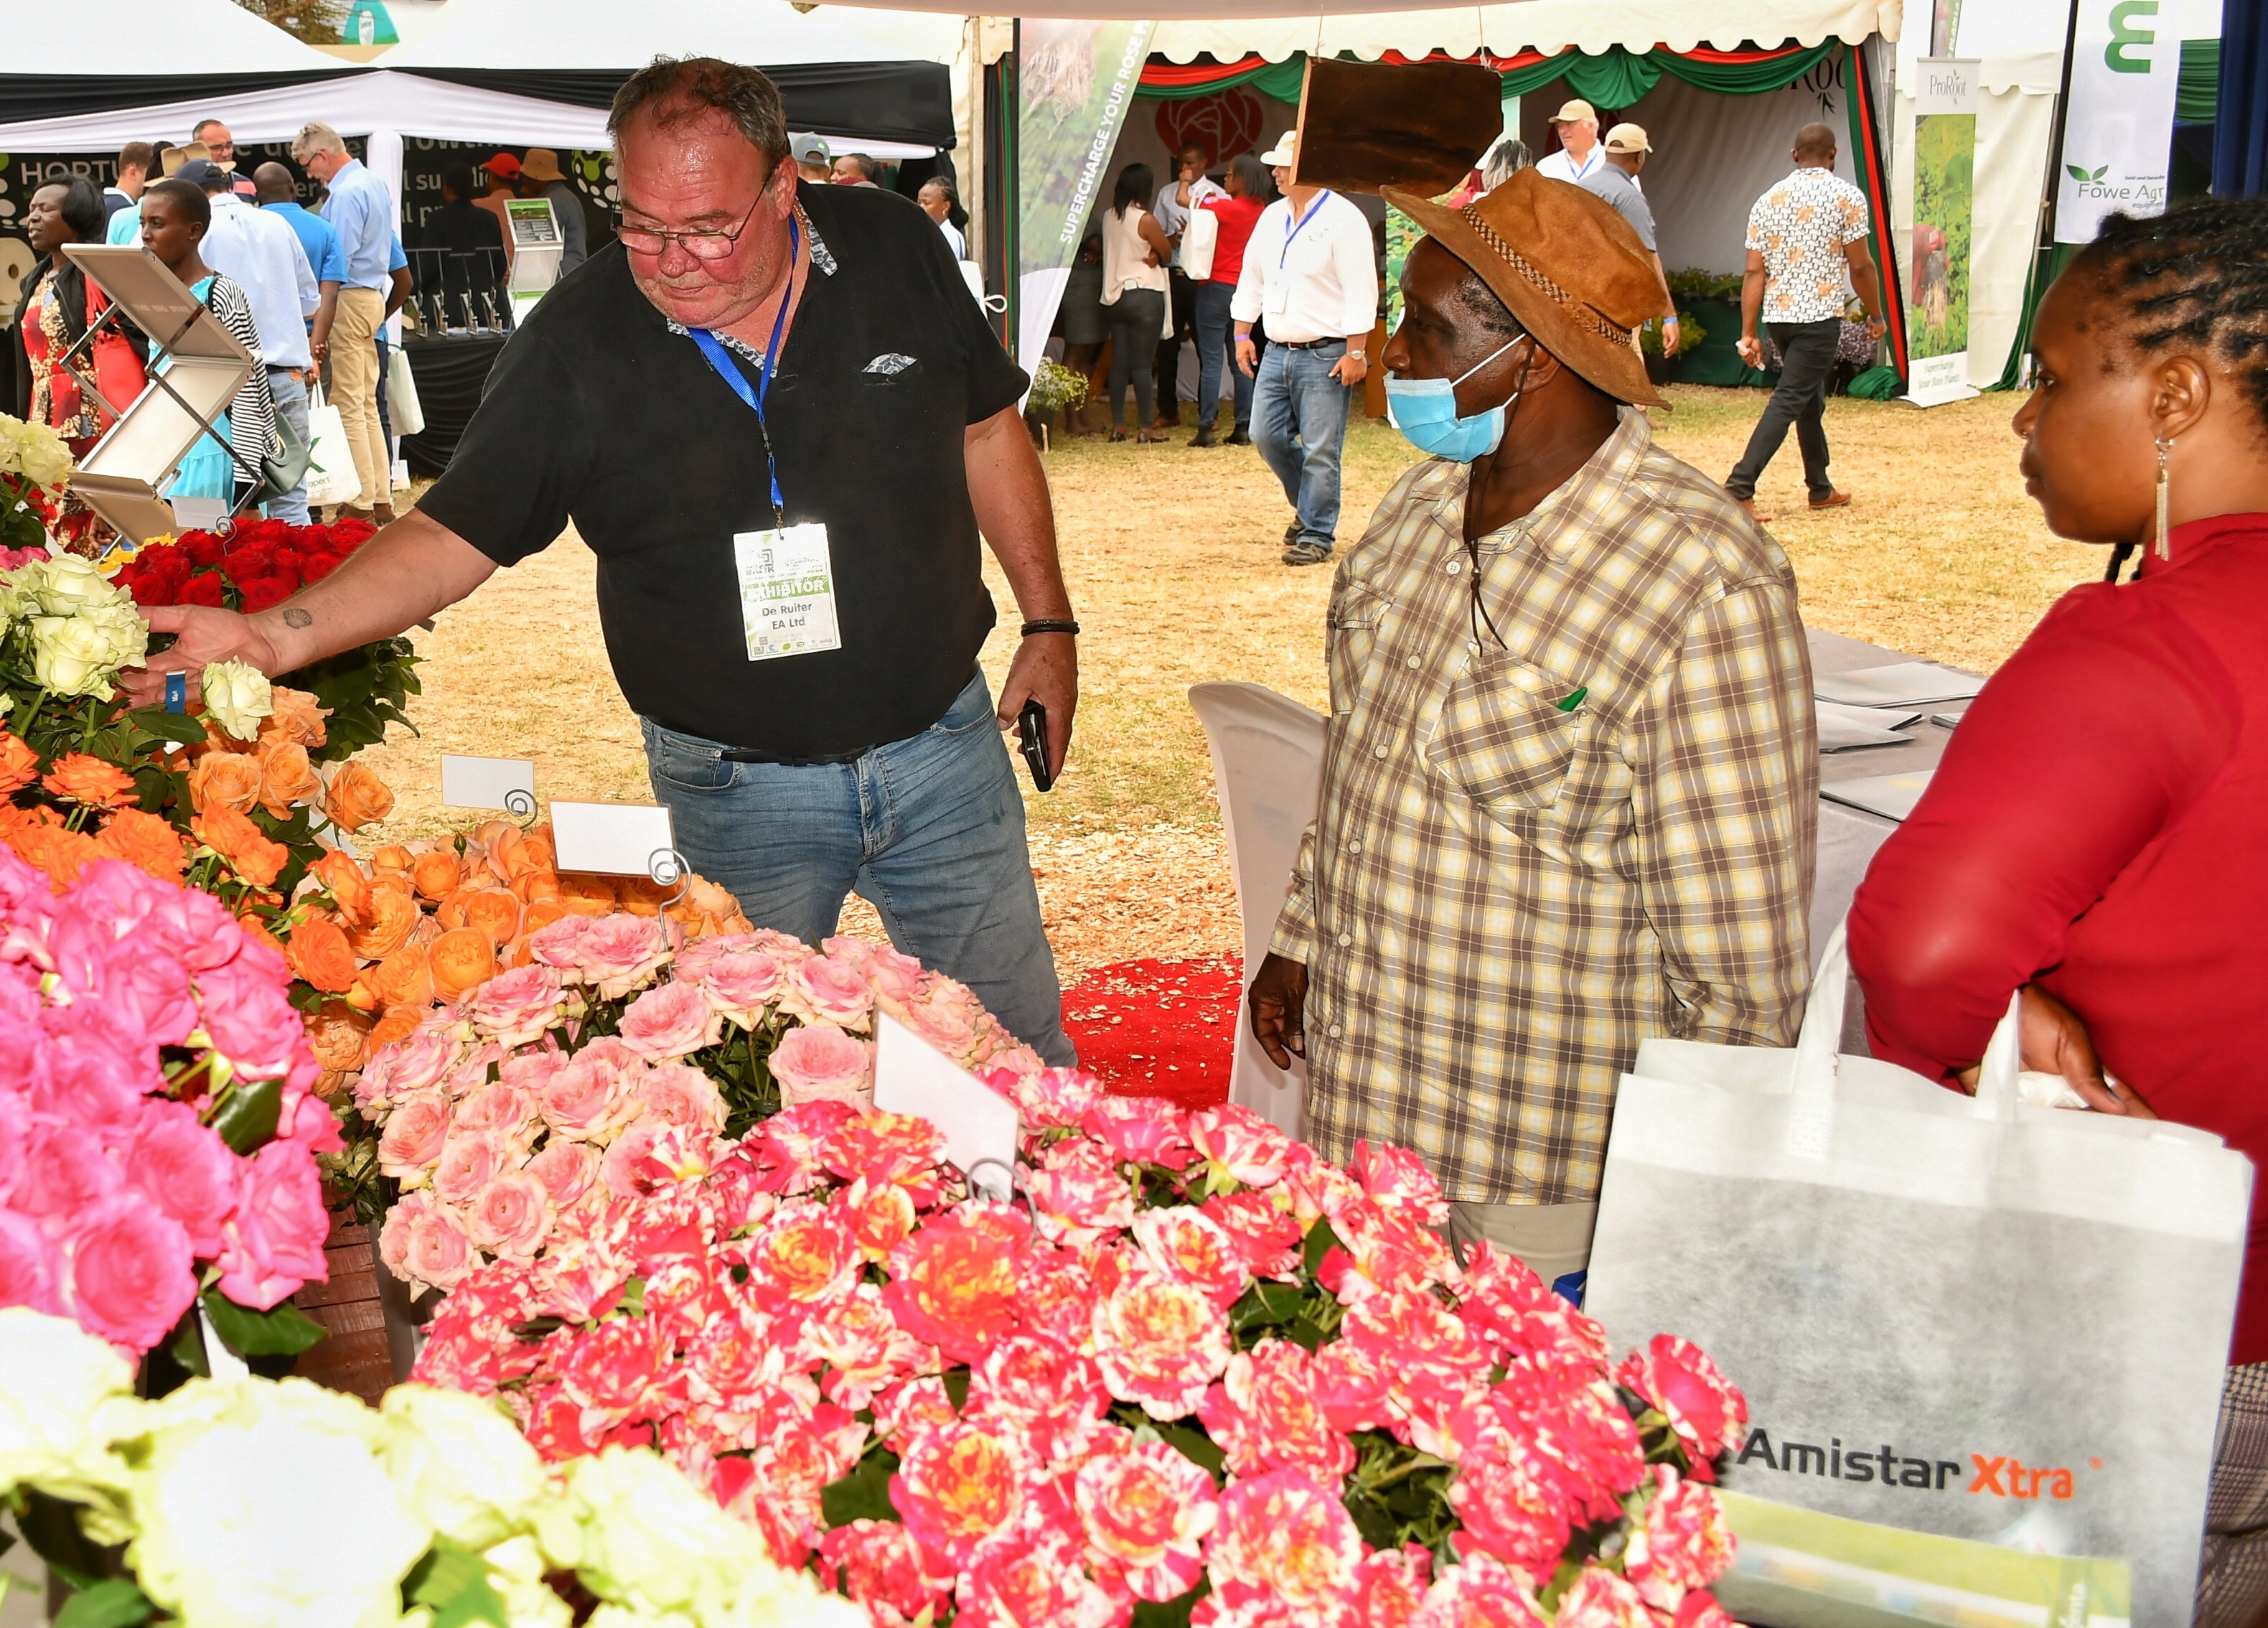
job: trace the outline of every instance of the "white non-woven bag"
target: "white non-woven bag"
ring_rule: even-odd
[[[326,401],[320,383],[311,378],[309,384],[308,434],[310,458],[306,477],[305,496],[311,507],[356,503],[360,494],[359,483],[339,409]]]
[[[1749,1399],[1749,1433],[1725,1481],[1741,1555],[1719,1595],[1741,1620],[1795,1624],[1923,1620],[2046,1628],[2181,1628],[2190,1622],[2219,1409],[2248,1226],[2251,1163],[2206,1132],[2160,1122],[2020,1103],[2015,1006],[1995,1035],[1974,1100],[1877,1059],[1836,1056],[1848,977],[1841,927],[1830,937],[1794,1050],[1648,1040],[1619,1084],[1585,1305],[1623,1348],[1673,1330],[1706,1349]]]
[[[387,359],[387,395],[391,432],[396,438],[421,433],[426,425],[406,349],[397,345],[391,347]]]
[[[1218,242],[1219,218],[1214,212],[1200,205],[1188,210],[1180,246],[1180,257],[1182,271],[1193,284],[1210,281]]]

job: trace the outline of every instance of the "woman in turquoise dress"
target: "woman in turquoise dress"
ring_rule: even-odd
[[[276,449],[276,416],[248,297],[234,280],[212,271],[202,260],[198,248],[210,223],[210,205],[202,190],[187,182],[172,179],[151,184],[144,194],[141,214],[143,242],[254,356],[255,365],[225,414],[184,456],[173,482],[165,490],[168,497],[212,498],[233,505],[239,489],[258,485],[263,460]]]

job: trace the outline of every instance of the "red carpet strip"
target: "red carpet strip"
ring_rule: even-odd
[[[1065,1028],[1078,1049],[1082,1067],[1101,1077],[1114,1094],[1167,1097],[1189,1109],[1221,1103],[1228,1095],[1241,976],[1240,956],[1167,961],[1145,958],[1090,969],[1064,997]]]

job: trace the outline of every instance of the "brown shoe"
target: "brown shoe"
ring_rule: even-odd
[[[395,512],[391,505],[380,505],[374,511],[372,518],[374,524],[382,527],[392,524],[396,518]]]
[[[1760,526],[1770,522],[1773,517],[1758,512],[1753,500],[1749,498],[1738,498],[1734,500],[1747,516]]]
[[[1852,495],[1849,490],[1833,490],[1826,498],[1812,497],[1808,504],[1810,509],[1816,511],[1848,505],[1852,502]]]

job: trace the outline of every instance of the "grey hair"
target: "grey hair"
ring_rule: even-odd
[[[293,157],[303,163],[307,157],[316,152],[347,152],[346,144],[336,130],[323,122],[309,122],[302,127],[291,142],[291,151]]]
[[[741,135],[764,156],[766,171],[775,168],[790,150],[783,103],[776,85],[760,70],[711,57],[676,58],[663,55],[630,77],[615,97],[608,121],[608,132],[618,143],[623,129],[640,112],[649,110],[664,129],[678,126],[713,110],[727,115]]]
[[[1533,162],[1530,151],[1524,142],[1515,136],[1506,136],[1497,142],[1485,156],[1482,166],[1484,190],[1492,190],[1519,171],[1530,167]]]

